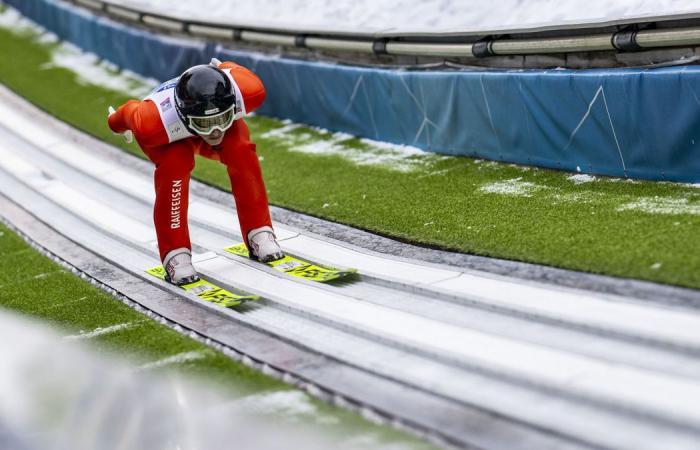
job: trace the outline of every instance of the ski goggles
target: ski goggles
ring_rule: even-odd
[[[232,125],[235,120],[240,119],[243,115],[241,111],[237,112],[235,104],[232,107],[218,114],[209,116],[188,116],[189,127],[198,134],[206,136],[211,134],[215,131],[218,130],[223,133]]]

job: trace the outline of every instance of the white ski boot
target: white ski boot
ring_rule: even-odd
[[[248,240],[250,253],[250,257],[265,263],[277,260],[284,257],[284,253],[277,242],[272,228],[268,226],[264,226],[250,231],[248,234]]]
[[[178,248],[167,253],[163,262],[163,266],[165,269],[165,280],[173,284],[180,286],[187,284],[193,283],[200,280],[192,264],[191,259],[191,251],[186,248]]]

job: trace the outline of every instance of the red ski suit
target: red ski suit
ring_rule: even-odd
[[[247,245],[247,234],[253,229],[271,225],[268,201],[254,142],[250,141],[248,129],[243,119],[236,120],[226,132],[221,143],[213,148],[197,135],[173,141],[161,119],[161,112],[151,99],[141,101],[129,100],[107,119],[109,126],[114,132],[121,133],[131,130],[143,151],[155,165],[154,183],[155,191],[154,219],[161,261],[168,252],[178,248],[191,248],[187,218],[190,174],[194,167],[196,154],[225,164],[230,180],[243,238]],[[218,67],[223,70],[228,68],[242,95],[246,111],[251,112],[263,103],[266,93],[261,80],[249,70],[232,62],[224,62]]]

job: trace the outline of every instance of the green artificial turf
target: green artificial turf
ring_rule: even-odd
[[[260,396],[290,390],[289,386],[233,360],[222,353],[177,332],[145,316],[76,276],[30,247],[24,240],[0,222],[0,307],[23,314],[50,324],[65,336],[75,337],[117,325],[129,324],[125,328],[84,340],[93,351],[110,354],[117,353],[131,364],[143,367],[155,366],[149,371],[161,371],[165,370],[212,384],[231,400],[252,396]],[[326,433],[337,434],[341,440],[351,440],[358,436],[372,441],[380,448],[396,446],[409,449],[429,449],[433,446],[393,430],[371,424],[355,414],[326,404],[301,394],[299,413],[282,401],[276,412],[274,403],[265,405],[268,413],[276,417],[282,414],[285,421],[302,421]],[[185,353],[194,354],[196,358],[160,367],[158,362]]]
[[[403,156],[389,148],[351,138],[258,116],[247,119],[258,148],[271,203],[287,208],[401,239],[434,247],[603,274],[647,280],[696,288],[700,288],[700,242],[699,235],[700,189],[679,184],[625,181],[599,177],[592,181],[571,179],[568,173],[481,161],[463,157]],[[45,68],[55,44],[43,44],[31,38],[0,30],[0,58],[14,63],[0,65],[0,81],[45,110],[87,132],[143,157],[136,145],[125,145],[110,133],[104,120],[107,105],[117,105],[128,99],[126,94],[76,81],[75,73],[61,68]],[[219,164],[199,158],[194,177],[225,190],[230,187],[226,173]]]

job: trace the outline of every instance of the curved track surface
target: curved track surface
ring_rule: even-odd
[[[219,194],[199,195],[210,189],[197,184],[190,205],[190,226],[196,265],[202,276],[223,286],[255,293],[264,300],[233,311],[205,303],[146,275],[143,270],[158,264],[151,210],[153,195],[149,165],[136,161],[124,165],[124,155],[52,119],[3,89],[0,93],[0,193],[11,200],[0,212],[6,221],[22,229],[22,223],[39,222],[82,249],[100,257],[92,271],[99,272],[102,263],[130,277],[147,292],[155,292],[140,303],[158,300],[158,306],[144,305],[171,320],[279,370],[415,428],[429,432],[454,445],[487,448],[696,448],[700,438],[700,315],[697,310],[697,292],[683,291],[687,304],[648,294],[642,299],[585,290],[384,254],[279,223],[275,225],[283,248],[290,253],[330,265],[358,268],[361,275],[355,282],[326,285],[293,278],[258,263],[224,252],[223,247],[241,241],[232,205],[211,200]]]

